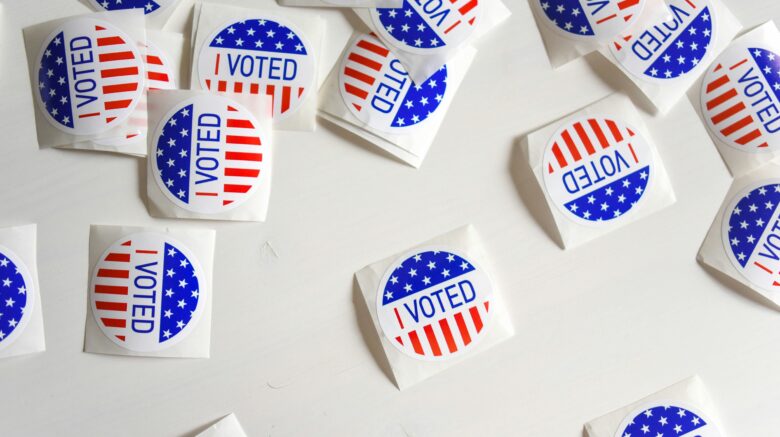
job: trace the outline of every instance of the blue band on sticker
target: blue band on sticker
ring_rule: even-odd
[[[760,287],[770,290],[779,286],[777,274],[780,267],[780,222],[778,222],[778,206],[780,206],[780,183],[767,183],[751,189],[748,193],[738,197],[736,204],[726,211],[724,241],[732,260],[736,262],[735,266],[753,282]]]
[[[156,11],[161,8],[162,5],[156,1],[150,0],[95,0],[97,4],[106,10],[110,11],[132,9],[142,9],[146,15]]]
[[[619,217],[624,213],[634,207],[644,193],[649,179],[650,166],[646,166],[627,175],[601,187],[565,204],[566,208],[574,214],[586,220],[595,221],[611,220]],[[623,157],[617,156],[615,162],[618,167],[627,164]]]
[[[29,284],[27,284],[21,270],[22,266],[18,266],[10,259],[10,255],[0,251],[0,345],[15,335],[15,331],[22,329],[22,320],[26,316],[28,302],[28,292],[32,292],[32,290],[28,290]]]
[[[708,424],[702,417],[685,408],[672,405],[667,405],[663,406],[657,406],[646,409],[634,417],[627,426],[616,435],[624,437],[641,436],[668,436],[691,437],[696,436],[698,432],[707,428]]]

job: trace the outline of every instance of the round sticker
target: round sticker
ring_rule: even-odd
[[[780,52],[752,43],[743,42],[732,45],[714,62],[704,79],[701,94],[701,106],[710,131],[724,143],[741,151],[774,151],[780,149]]]
[[[354,41],[342,60],[339,77],[341,94],[346,105],[355,117],[375,129],[396,134],[409,134],[410,128],[423,122],[433,115],[445,98],[447,87],[447,67],[443,66],[426,80],[418,84],[413,83],[402,64],[374,35],[363,35]]]
[[[637,130],[618,120],[602,117],[584,117],[565,124],[549,141],[544,154],[544,180],[547,191],[554,204],[569,218],[577,222],[587,224],[616,221],[631,211],[644,196],[652,173],[653,156],[649,145]]]
[[[151,42],[147,42],[146,51],[146,75],[147,79],[146,84],[148,90],[161,90],[176,89],[175,76],[172,63],[168,59],[164,52],[157,46]],[[132,113],[128,121],[129,126],[131,129],[127,134],[121,137],[93,140],[97,144],[110,147],[121,147],[130,145],[139,142],[144,142],[146,137],[147,125],[146,109],[147,101],[146,94],[143,94],[136,108],[137,110]]]
[[[557,33],[569,38],[604,41],[610,41],[629,28],[636,22],[646,4],[646,0],[597,1],[575,0],[537,0],[536,4],[540,7],[548,21]]]
[[[97,324],[105,335],[120,347],[139,352],[158,351],[172,346],[183,340],[193,331],[204,309],[207,291],[204,271],[190,250],[181,243],[164,234],[152,232],[139,232],[121,239],[112,244],[99,259],[95,267],[90,290],[92,311]]]
[[[404,0],[402,8],[379,8],[371,9],[371,17],[378,32],[393,46],[403,51],[419,54],[430,54],[450,50],[460,45],[470,37],[476,25],[482,10],[485,6],[477,0]]]
[[[110,11],[130,9],[143,9],[145,14],[151,14],[162,10],[177,0],[90,0],[94,5],[105,10]]]
[[[273,103],[273,116],[277,119],[283,119],[296,112],[314,85],[316,65],[311,47],[299,30],[290,23],[277,17],[256,19],[248,19],[223,26],[207,39],[200,53],[198,61],[198,76],[202,88],[215,91],[244,94],[265,94],[271,96]]]
[[[654,437],[662,436],[679,437],[722,437],[720,430],[701,412],[696,408],[682,405],[678,402],[664,403],[655,402],[637,409],[625,418],[616,432],[615,437],[639,437],[643,436]]]
[[[32,315],[34,304],[35,291],[31,276],[27,268],[18,256],[6,247],[0,246],[0,350],[12,344],[23,332]]]
[[[37,75],[39,81],[37,95],[45,116],[57,128],[69,134],[86,135],[102,132],[124,122],[137,105],[143,93],[144,73],[143,61],[134,41],[112,23],[92,18],[74,18],[63,23],[45,41],[39,60]]]
[[[714,36],[714,9],[708,0],[669,0],[668,5],[672,18],[668,21],[644,28],[622,38],[620,42],[614,42],[610,47],[611,52],[623,67],[636,76],[649,81],[664,81],[683,76],[693,71],[715,49],[710,46]]]
[[[486,273],[464,255],[455,250],[432,247],[413,251],[399,258],[388,270],[380,283],[377,300],[378,320],[384,334],[394,346],[407,355],[420,359],[432,361],[446,360],[470,350],[485,334],[490,318],[490,300],[493,292],[492,285]]]
[[[734,198],[724,214],[722,229],[722,238],[725,249],[734,267],[754,286],[765,291],[775,292],[780,286],[780,225],[778,221],[780,198],[780,180],[764,180],[751,185]]]
[[[248,199],[261,182],[261,170],[268,171],[270,149],[263,145],[267,138],[254,116],[246,109],[230,99],[215,94],[201,94],[178,104],[162,119],[153,138],[154,149],[152,163],[156,182],[163,193],[177,206],[196,213],[212,214],[227,211],[240,205]]]

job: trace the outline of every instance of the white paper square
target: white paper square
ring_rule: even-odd
[[[234,413],[232,413],[220,420],[196,436],[197,437],[246,437],[246,434]]]
[[[492,289],[488,312],[493,315],[485,324],[485,329],[466,350],[461,338],[454,339],[460,349],[448,357],[445,341],[441,340],[443,331],[433,327],[439,340],[441,352],[446,359],[432,361],[430,340],[425,347],[426,357],[418,358],[401,351],[385,333],[380,323],[377,301],[380,287],[385,276],[389,274],[388,269],[405,254],[410,254],[417,249],[437,247],[444,252],[451,251],[456,252],[477,266],[477,272],[481,269],[490,270],[489,258],[485,253],[476,230],[470,225],[432,239],[413,248],[369,265],[355,274],[375,327],[392,370],[398,388],[402,390],[489,349],[514,335],[514,330],[502,300],[500,286],[494,276],[488,276]],[[434,268],[443,273],[445,266],[433,266],[429,264],[419,268],[424,281],[429,273],[434,279]],[[450,267],[448,263],[446,268],[455,271],[461,266]],[[413,330],[425,334],[421,323],[420,328]],[[419,291],[426,293],[432,288],[437,288],[432,285],[428,289]],[[452,331],[456,330],[456,324],[452,323]],[[426,339],[421,337],[421,342],[425,343]],[[406,304],[412,302],[407,299]],[[441,282],[446,285],[450,282]],[[484,315],[481,308],[480,313]]]
[[[1,301],[0,313],[0,330],[3,334],[4,339],[0,341],[0,358],[16,356],[45,351],[45,341],[41,297],[38,278],[36,250],[36,224],[0,228],[0,292]],[[20,296],[24,297],[26,303],[24,312],[18,321],[14,316],[14,309],[21,305]],[[9,271],[12,264],[19,270]],[[13,331],[7,332],[10,325],[14,327]],[[18,288],[24,286],[24,291]],[[31,304],[31,311],[27,310]]]
[[[192,358],[208,358],[210,354],[210,343],[214,246],[215,242],[215,231],[206,229],[153,229],[137,227],[92,225],[90,229],[88,291],[84,351],[93,353],[132,356]],[[104,255],[110,255],[109,248],[114,248],[123,238],[135,236],[143,232],[150,232],[181,245],[187,250],[202,271],[203,283],[198,283],[199,292],[207,294],[203,309],[195,325],[188,331],[187,335],[171,346],[154,351],[140,351],[121,347],[98,326],[92,301],[93,278],[97,276],[98,263]],[[155,286],[155,299],[168,291]],[[164,315],[160,314],[155,316],[158,323]],[[133,253],[142,250],[131,246]],[[132,313],[128,312],[122,316],[132,317]],[[127,338],[131,335],[130,331],[125,331]],[[129,300],[129,309],[133,301]],[[118,331],[109,331],[116,335]]]
[[[80,0],[81,2],[97,12],[108,11],[121,10],[121,8],[130,9],[134,8],[144,11],[146,20],[146,25],[148,29],[162,29],[171,16],[178,5],[179,0],[161,0],[141,1],[137,0],[134,2],[131,0],[122,5],[122,0]],[[131,5],[136,2],[139,5]],[[109,9],[110,5],[114,9]]]

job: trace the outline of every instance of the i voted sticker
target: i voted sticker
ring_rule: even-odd
[[[716,60],[704,80],[701,95],[701,106],[710,131],[726,144],[742,151],[774,151],[780,149],[780,54],[774,50],[758,44],[744,42],[732,45]]]
[[[109,11],[132,9],[142,9],[145,14],[152,14],[162,10],[177,0],[89,0],[97,7]]]
[[[134,109],[143,94],[144,82],[144,63],[135,42],[121,30],[111,23],[93,18],[75,18],[65,22],[46,39],[40,56],[37,72],[39,102],[44,109],[43,113],[54,126],[68,134],[85,135],[100,133],[124,122]]]
[[[403,51],[419,54],[431,54],[450,50],[463,44],[473,33],[482,12],[485,7],[484,1],[472,0],[404,0],[402,8],[376,8],[371,10],[371,16],[374,26],[383,38],[395,47]]]
[[[535,0],[536,4],[540,7],[549,24],[560,34],[569,38],[589,40],[610,41],[633,25],[641,14],[647,2],[647,0]]]
[[[419,125],[434,115],[446,96],[448,72],[447,67],[443,66],[426,80],[418,84],[414,83],[401,63],[374,35],[363,35],[355,40],[342,59],[339,78],[341,94],[345,104],[355,117],[375,129],[396,134],[409,134],[411,127]]]
[[[270,154],[267,133],[263,132],[258,121],[247,109],[230,99],[215,94],[202,94],[177,104],[160,122],[153,140],[154,148],[152,162],[155,180],[166,197],[179,207],[196,213],[213,214],[233,209],[248,200],[261,183],[270,183],[269,176]]]
[[[615,437],[638,437],[642,436],[655,437],[661,436],[680,437],[723,437],[717,426],[699,410],[693,407],[684,405],[678,402],[661,403],[656,402],[645,405],[629,414],[623,421],[616,432]]]
[[[724,247],[733,266],[754,286],[765,291],[774,292],[780,288],[780,207],[780,180],[764,180],[751,185],[735,197],[724,213],[722,235]]]
[[[672,16],[668,21],[637,30],[625,36],[610,46],[610,50],[621,65],[633,75],[649,81],[668,81],[690,73],[714,50],[711,45],[715,30],[715,10],[708,0],[668,0],[668,6]]]
[[[432,361],[445,360],[469,351],[485,335],[490,319],[490,305],[493,292],[492,285],[486,273],[464,254],[449,248],[432,247],[413,251],[399,258],[388,270],[380,283],[377,300],[377,315],[382,331],[391,343],[402,352],[415,358]]]
[[[156,45],[147,40],[146,51],[146,86],[148,90],[161,90],[176,89],[174,66],[164,52]],[[121,147],[130,145],[141,141],[145,141],[147,128],[147,97],[144,92],[136,108],[137,110],[132,113],[128,121],[129,132],[122,137],[93,140],[97,144],[110,147]]]
[[[199,54],[198,67],[198,77],[202,88],[214,91],[244,94],[266,94],[272,97],[274,118],[278,120],[284,119],[297,111],[314,86],[316,66],[314,54],[310,45],[299,29],[288,22],[277,17],[250,19],[228,24],[217,30],[205,43]]]
[[[7,247],[0,246],[0,350],[9,346],[22,334],[32,315],[35,299],[34,283],[28,269],[18,256]]]
[[[643,199],[653,171],[653,155],[648,143],[637,130],[618,120],[597,116],[580,118],[565,124],[549,141],[543,158],[545,187],[553,203],[569,218],[579,223],[590,224],[620,220]]]
[[[207,294],[205,274],[197,259],[185,245],[162,233],[150,232],[141,232],[130,235],[115,242],[101,256],[96,264],[91,282],[90,296],[91,308],[97,324],[103,333],[113,342],[123,348],[139,352],[158,351],[173,346],[184,339],[195,329],[206,304]]]

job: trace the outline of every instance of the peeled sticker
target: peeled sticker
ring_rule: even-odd
[[[85,135],[100,133],[124,122],[135,108],[143,94],[144,74],[143,61],[134,41],[121,30],[109,22],[92,18],[75,18],[62,23],[45,41],[39,59],[37,73],[39,102],[44,109],[43,113],[51,124],[68,134]]]
[[[548,22],[557,33],[565,37],[580,40],[596,40],[604,42],[611,41],[628,29],[635,23],[645,7],[647,0],[628,0],[606,1],[580,0],[533,0],[537,2]]]
[[[586,224],[597,224],[619,220],[628,213],[643,199],[653,170],[653,155],[649,145],[637,130],[618,120],[596,116],[579,118],[563,126],[549,141],[544,153],[544,181],[546,189],[553,202],[565,216],[576,222]]]
[[[94,5],[105,10],[110,11],[132,9],[143,9],[144,13],[148,15],[162,10],[171,4],[176,2],[178,0],[90,0]]]
[[[647,81],[660,82],[671,80],[685,75],[695,69],[711,49],[711,43],[714,38],[714,8],[708,0],[668,0],[668,5],[672,18],[668,21],[651,26],[622,37],[610,46],[610,50],[619,63],[632,74]]]
[[[780,180],[764,180],[747,188],[734,198],[725,212],[721,233],[725,250],[732,264],[753,286],[768,292],[775,292],[780,286],[780,226],[780,214]]]
[[[455,250],[435,247],[412,251],[399,258],[388,270],[380,283],[377,300],[377,314],[383,333],[395,347],[405,354],[418,359],[433,361],[441,361],[460,355],[474,348],[478,341],[485,336],[490,319],[490,300],[494,289],[486,273],[464,255]]]
[[[643,436],[654,437],[663,436],[686,437],[722,437],[722,434],[715,424],[711,422],[703,413],[690,406],[682,406],[677,403],[655,403],[646,405],[636,410],[627,416],[619,427],[615,437],[638,437]]]
[[[146,86],[148,90],[165,90],[176,89],[174,67],[166,54],[156,45],[147,40],[146,51]],[[137,107],[141,112],[136,111],[130,116],[129,123],[130,131],[122,137],[93,140],[97,144],[113,147],[120,147],[129,145],[142,140],[145,138],[147,129],[147,118],[146,114],[147,98],[145,92],[141,98]]]
[[[160,189],[171,202],[186,210],[198,213],[215,214],[235,208],[250,198],[259,184],[269,182],[265,174],[263,155],[269,153],[264,143],[267,134],[262,131],[256,118],[245,108],[232,100],[213,94],[201,94],[178,104],[162,119],[153,137],[154,155],[152,162],[155,179]]]
[[[6,247],[0,246],[0,350],[12,344],[23,332],[31,317],[33,312],[35,294],[32,279],[28,269],[19,257]]]
[[[780,54],[759,44],[743,42],[731,46],[716,60],[704,79],[701,95],[701,107],[710,131],[724,143],[739,150],[748,152],[775,151],[780,149]]]
[[[194,330],[204,310],[207,291],[199,286],[206,284],[203,270],[191,251],[183,244],[162,233],[140,232],[120,239],[105,251],[95,267],[90,289],[91,308],[97,324],[105,335],[113,342],[123,348],[139,352],[157,351],[171,347],[183,340]]]
[[[471,36],[485,6],[477,0],[404,0],[402,8],[376,8],[371,10],[371,16],[374,26],[383,38],[396,48],[407,52],[419,54],[432,54],[450,50],[459,46]]]
[[[409,134],[413,132],[412,128],[422,123],[433,115],[445,97],[447,86],[447,67],[443,66],[421,84],[414,84],[399,60],[373,35],[363,35],[355,41],[347,51],[342,61],[339,77],[341,94],[345,104],[356,118],[374,129],[395,134]]]
[[[274,17],[239,21],[220,28],[208,39],[200,52],[197,69],[200,84],[203,89],[240,94],[266,94],[272,97],[274,119],[281,120],[296,112],[314,86],[316,66],[312,48],[300,31],[287,21]]]

